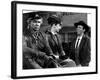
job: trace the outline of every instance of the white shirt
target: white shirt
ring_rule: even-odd
[[[75,49],[76,48],[76,44],[78,48],[80,44],[83,36],[83,33],[82,35],[77,37],[75,45]],[[78,41],[78,46],[77,44]],[[78,40],[79,38],[79,42]]]

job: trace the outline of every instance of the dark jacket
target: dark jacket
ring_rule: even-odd
[[[55,37],[51,32],[49,32],[47,33],[48,37],[47,35],[48,39],[47,37],[48,41],[49,44],[51,49],[52,49],[53,53],[53,54],[57,55],[62,56],[65,54],[63,49],[62,46],[61,39],[59,35],[57,33]],[[56,36],[56,41],[55,39]]]
[[[84,35],[83,36],[81,42],[78,49],[75,49],[75,45],[76,39],[74,40],[73,41],[71,45],[70,54],[71,52],[70,57],[70,58],[74,60],[76,63],[76,65],[82,64],[80,65],[84,66],[88,66],[91,58],[90,59],[91,54],[90,43],[90,38],[88,36]]]

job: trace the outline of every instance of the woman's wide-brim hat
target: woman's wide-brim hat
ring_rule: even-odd
[[[76,26],[76,29],[78,25],[82,25],[84,27],[85,31],[87,31],[91,28],[83,21],[78,21],[80,22],[74,23],[75,28]]]
[[[50,24],[54,24],[57,23],[55,24],[59,23],[60,24],[61,23],[61,19],[57,16],[55,15],[50,16],[47,20],[49,25]]]

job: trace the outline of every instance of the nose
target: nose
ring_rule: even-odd
[[[80,28],[75,29],[78,30],[80,30]]]
[[[39,26],[39,24],[37,23],[34,25]]]
[[[59,26],[59,29],[61,29],[61,26]]]

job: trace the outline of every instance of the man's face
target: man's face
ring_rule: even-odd
[[[60,24],[56,24],[56,26],[54,23],[54,28],[56,32],[59,32],[60,28],[61,30],[61,25]]]
[[[82,25],[78,25],[76,29],[78,35],[80,35],[84,33],[85,29],[84,30]]]
[[[33,28],[35,30],[39,30],[42,23],[42,19],[34,19],[36,20],[32,20],[30,23],[31,28]]]

